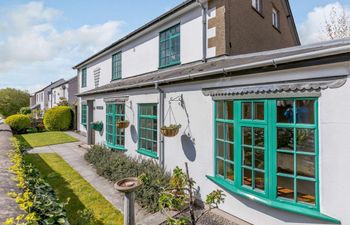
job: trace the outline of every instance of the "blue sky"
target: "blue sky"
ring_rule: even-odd
[[[11,87],[26,89],[32,92],[52,81],[62,78],[68,78],[74,76],[75,72],[70,68],[90,55],[178,4],[182,0],[73,0],[44,0],[40,1],[20,0],[0,0],[0,88]],[[303,43],[310,43],[318,41],[320,34],[320,26],[326,12],[330,10],[331,6],[344,7],[349,11],[350,0],[290,0],[293,13]]]

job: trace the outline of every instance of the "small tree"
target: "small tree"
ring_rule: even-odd
[[[224,193],[220,190],[216,190],[207,195],[205,202],[208,206],[208,209],[203,211],[201,214],[196,217],[194,212],[195,200],[194,194],[196,190],[193,187],[195,183],[193,179],[189,177],[188,166],[186,162],[186,174],[178,166],[173,170],[173,174],[169,183],[169,187],[160,194],[159,204],[162,211],[167,217],[167,220],[170,225],[186,225],[188,224],[195,225],[202,216],[211,210],[218,207],[218,205],[224,202]],[[177,218],[170,216],[168,212],[170,210],[175,211],[179,211],[180,214],[186,212],[184,211],[189,211],[190,216],[181,216]]]
[[[22,107],[26,107],[29,106],[30,100],[30,96],[27,92],[11,88],[7,88],[5,89],[0,89],[0,114],[6,117],[13,115],[19,112]]]
[[[349,14],[344,7],[338,8],[333,6],[328,17],[328,20],[326,17],[325,22],[325,27],[323,31],[328,39],[332,40],[336,39],[340,39],[348,37],[350,37],[350,18]]]

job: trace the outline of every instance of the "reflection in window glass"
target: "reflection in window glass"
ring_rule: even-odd
[[[294,198],[294,180],[295,179],[286,177],[278,176],[277,177],[277,196],[280,197],[287,199],[289,199],[293,200]]]
[[[296,145],[297,151],[308,152],[314,152],[315,150],[315,130],[313,129],[296,129]]]
[[[224,102],[222,101],[218,101],[216,104],[216,118],[218,118],[223,119],[224,117]]]
[[[282,173],[287,174],[294,175],[294,154],[278,152],[277,155],[277,171],[278,173]]]
[[[259,189],[263,191],[264,191],[264,173],[255,171],[255,188]]]
[[[301,180],[297,180],[297,201],[311,204],[315,204],[315,182],[313,181]]]
[[[243,140],[243,144],[246,145],[252,145],[252,128],[250,127],[244,127],[242,128]]]
[[[312,100],[297,100],[296,103],[296,121],[297,123],[308,124],[314,124],[314,101]]]
[[[224,142],[220,141],[217,141],[217,156],[219,156],[223,158],[224,156],[224,150],[225,152],[224,147]]]
[[[254,128],[254,141],[255,143],[254,142],[255,147],[264,147],[264,128]]]
[[[242,103],[242,118],[245,119],[252,119],[252,104],[249,102],[245,102],[247,103]]]
[[[243,169],[243,184],[247,186],[250,186],[251,188],[252,184],[252,171],[249,169]]]
[[[254,119],[259,120],[264,120],[264,103],[262,102],[257,102],[255,103],[254,104]]]
[[[220,176],[224,176],[224,161],[219,159],[217,161],[217,174],[222,175]]]
[[[225,139],[224,134],[224,124],[219,122],[217,124],[217,138],[223,140]]]
[[[244,147],[243,150],[243,164],[247,166],[252,166],[252,149],[249,147]]]
[[[277,123],[294,123],[294,116],[293,109],[294,101],[286,100],[281,100],[277,101]]]
[[[286,150],[294,150],[294,129],[292,128],[277,128],[277,149]]]
[[[227,101],[225,106],[226,110],[225,109],[226,113],[226,119],[231,120],[233,120],[234,115],[233,108],[233,101]]]
[[[233,181],[234,179],[234,165],[230,163],[226,163],[226,172],[227,176],[226,174],[226,179]]]
[[[256,148],[254,152],[255,156],[255,168],[257,168],[263,170],[264,170],[264,150],[257,149]]]
[[[315,156],[305,155],[297,154],[297,174],[298,176],[302,176],[314,178],[315,176]]]
[[[230,143],[227,143],[226,146],[226,156],[227,160],[234,161],[234,144]]]

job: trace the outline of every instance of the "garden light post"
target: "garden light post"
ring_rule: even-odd
[[[124,197],[124,225],[136,225],[135,220],[135,209],[134,205],[135,197],[135,191],[142,185],[138,178],[134,177],[130,177],[132,178],[127,178],[117,181],[114,186],[117,190],[125,194]]]

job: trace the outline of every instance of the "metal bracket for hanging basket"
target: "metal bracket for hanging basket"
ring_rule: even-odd
[[[175,97],[171,97],[169,101],[169,105],[171,102],[178,102],[181,107],[184,107],[184,103],[183,94],[180,95]]]

